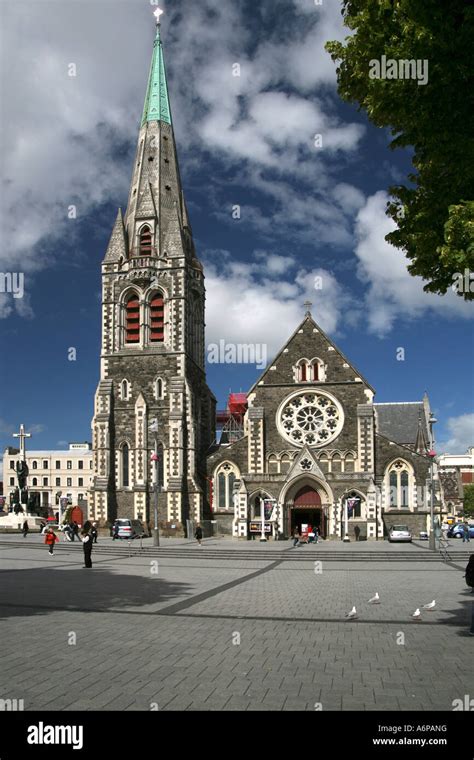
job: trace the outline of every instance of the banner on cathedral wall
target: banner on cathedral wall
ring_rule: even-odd
[[[271,520],[273,515],[274,507],[274,502],[271,500],[264,500],[264,516],[265,520]]]
[[[347,499],[347,503],[348,517],[351,517],[353,512],[356,507],[360,502],[360,498],[358,497],[352,497]]]

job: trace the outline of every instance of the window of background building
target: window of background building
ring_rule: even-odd
[[[11,460],[10,463],[10,469],[15,469],[15,462]]]
[[[48,479],[49,478],[45,477],[43,479],[43,486],[48,486]]]
[[[33,461],[32,463],[32,467],[33,469],[37,469],[37,461]]]
[[[83,460],[79,460],[78,463],[78,469],[82,470],[83,468]]]
[[[61,485],[61,480],[60,478],[56,478],[55,485],[60,487]]]
[[[48,469],[48,462],[47,460],[43,460],[43,469]]]
[[[67,469],[72,469],[72,460],[67,460]]]
[[[10,479],[10,486],[14,486],[15,484],[15,480],[12,476]]]
[[[81,478],[78,478],[78,487],[83,487],[84,483],[83,485],[83,478],[79,477]]]
[[[60,460],[56,460],[55,465],[56,469],[61,469],[61,465]]]
[[[67,487],[72,487],[72,478],[67,478],[67,484],[66,482]]]

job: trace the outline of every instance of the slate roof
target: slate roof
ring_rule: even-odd
[[[418,402],[382,403],[374,403],[377,420],[377,432],[396,443],[414,446],[417,436],[419,416],[421,412],[421,419],[426,441],[429,441],[429,431],[427,426],[423,401]]]

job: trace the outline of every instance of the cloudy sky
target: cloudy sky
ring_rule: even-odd
[[[339,0],[326,0],[319,7],[311,0],[164,0],[163,33],[173,116],[182,177],[198,252],[205,265],[207,293],[207,343],[264,343],[270,359],[302,320],[306,298],[313,302],[312,314],[377,390],[376,401],[418,400],[427,389],[438,420],[438,447],[461,452],[474,443],[472,309],[451,292],[444,298],[423,293],[421,281],[407,275],[404,257],[383,240],[392,224],[384,214],[388,187],[404,177],[410,166],[410,153],[388,150],[389,134],[370,125],[365,116],[338,98],[334,66],[323,43],[349,34],[342,24]],[[34,430],[33,448],[55,448],[71,440],[91,440],[90,423],[99,368],[100,266],[119,204],[125,206],[154,37],[153,3],[143,0],[34,0],[24,3],[1,0],[1,174],[2,178],[0,272],[24,273],[24,298],[0,293],[2,378],[0,446],[12,445],[11,432],[22,422]],[[208,380],[223,408],[229,390],[246,390],[257,377],[255,365],[208,365]],[[77,219],[67,217],[70,205],[77,206]],[[240,205],[240,219],[233,219],[232,208]],[[73,346],[77,360],[67,360]]]

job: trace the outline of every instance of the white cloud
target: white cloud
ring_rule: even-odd
[[[206,262],[206,339],[208,344],[217,343],[223,339],[229,343],[266,343],[269,358],[277,352],[302,320],[304,315],[304,303],[307,299],[313,302],[312,315],[323,330],[333,335],[337,332],[343,315],[345,322],[348,311],[355,314],[357,306],[332,273],[320,268],[309,270],[300,268],[290,282],[278,279],[282,273],[279,266],[275,266],[275,259],[282,259],[286,268],[296,266],[296,262],[259,251],[252,263],[245,265],[238,264],[231,259],[226,259],[223,267],[218,269],[212,262]],[[316,278],[320,278],[321,288],[316,290]]]
[[[152,46],[152,21],[149,4],[132,2],[89,2],[33,0],[27,6],[8,0],[2,3],[4,27],[2,97],[8,104],[8,117],[2,143],[4,188],[0,212],[1,238],[9,241],[0,252],[1,270],[28,272],[30,289],[36,272],[54,264],[53,244],[64,240],[63,256],[81,256],[74,248],[78,225],[103,201],[122,203],[129,187],[130,169],[121,159],[119,147],[136,140]],[[358,146],[364,129],[360,125],[340,123],[325,107],[331,108],[326,87],[324,108],[313,88],[330,84],[335,97],[335,67],[324,48],[325,40],[342,35],[341,15],[333,2],[311,8],[301,1],[294,4],[295,15],[285,40],[271,32],[254,45],[256,36],[245,21],[240,7],[231,0],[205,0],[186,4],[186,13],[180,13],[181,6],[168,4],[164,25],[166,57],[175,76],[171,85],[171,102],[180,151],[201,169],[203,152],[210,150],[243,176],[247,187],[255,180],[261,193],[267,190],[258,180],[259,169],[270,169],[287,180],[291,195],[287,232],[294,223],[300,232],[309,226],[307,235],[321,234],[321,242],[348,243],[345,215],[323,198],[328,183],[326,166],[336,151],[351,152]],[[23,301],[5,300],[4,317],[14,306],[22,316],[32,316],[27,293]],[[324,151],[315,152],[312,142],[315,132],[323,131]],[[311,199],[306,186],[296,192],[290,181],[297,177],[311,185]],[[70,204],[77,205],[78,220],[69,220],[66,213]],[[307,98],[285,92],[294,86],[309,94]],[[241,77],[232,77],[232,64],[241,64]],[[68,76],[69,63],[77,65],[77,77]],[[269,218],[267,228],[271,232],[273,219]]]
[[[466,452],[468,448],[474,446],[474,413],[468,413],[453,417],[448,418],[445,427],[449,437],[440,441],[436,447],[438,453],[462,454]]]
[[[367,199],[365,204],[358,212],[355,229],[357,242],[355,252],[359,261],[358,278],[368,286],[365,300],[368,318],[368,326],[370,331],[382,336],[390,332],[396,320],[409,320],[423,316],[431,311],[442,313],[445,317],[472,318],[472,307],[450,291],[443,297],[423,291],[424,281],[419,277],[412,277],[407,270],[407,261],[402,252],[386,242],[384,238],[395,226],[393,221],[385,213],[388,196],[384,191],[379,191]]]

